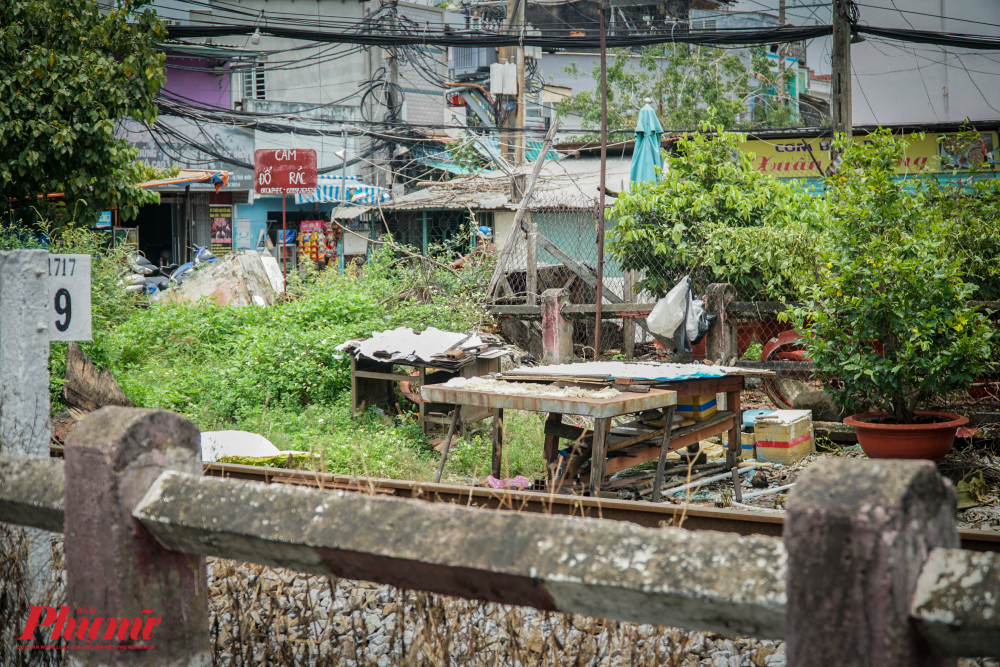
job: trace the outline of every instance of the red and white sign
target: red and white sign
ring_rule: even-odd
[[[314,149],[261,149],[254,152],[254,175],[255,191],[259,194],[306,194],[314,192],[317,188],[317,155]]]

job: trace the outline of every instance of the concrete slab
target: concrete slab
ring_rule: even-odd
[[[432,592],[623,620],[762,637],[782,637],[784,632],[786,557],[781,540],[670,528],[653,529],[609,521],[481,510],[454,505],[430,505],[416,501],[215,479],[163,472],[133,513],[166,549],[245,560],[321,574],[368,580]]]

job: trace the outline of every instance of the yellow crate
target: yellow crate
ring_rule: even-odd
[[[815,443],[810,410],[777,410],[770,414],[758,417],[755,421],[754,436],[757,458],[761,460],[790,464],[794,463],[815,452]]]
[[[716,414],[718,410],[716,395],[713,393],[694,396],[683,397],[679,398],[675,409],[678,414],[696,421],[702,421]]]

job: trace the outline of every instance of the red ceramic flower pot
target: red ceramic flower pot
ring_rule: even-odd
[[[888,414],[883,412],[858,414],[844,418],[844,423],[855,427],[858,441],[866,455],[870,458],[924,459],[936,461],[942,459],[952,447],[958,428],[968,423],[968,418],[950,413],[929,411],[914,411],[918,415],[933,417],[939,420],[933,423],[911,424],[884,424],[871,422],[872,418],[884,418]]]

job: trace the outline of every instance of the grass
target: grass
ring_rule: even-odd
[[[364,269],[290,276],[288,294],[273,307],[222,307],[206,301],[197,305],[155,303],[140,309],[117,283],[121,257],[101,258],[102,274],[93,287],[114,317],[95,317],[94,340],[80,346],[97,365],[109,368],[127,396],[141,407],[172,410],[190,419],[203,431],[234,429],[262,434],[280,449],[314,452],[328,472],[417,480],[432,480],[440,457],[418,426],[415,406],[398,396],[402,414],[385,414],[390,406],[372,407],[360,415],[351,414],[349,361],[333,348],[345,340],[370,336],[373,332],[407,325],[418,331],[432,325],[445,330],[471,331],[489,328],[491,321],[480,301],[483,286],[491,275],[488,265],[459,273],[447,270],[448,250],[434,261],[399,255],[387,246],[373,253]],[[541,423],[536,416],[511,414],[508,421],[503,475],[537,477],[543,473]],[[444,476],[452,481],[481,480],[490,470],[491,448],[487,421],[484,430],[468,434],[454,446]],[[53,346],[53,378],[61,378],[66,346]],[[60,382],[52,383],[53,408],[61,410]]]
[[[246,415],[236,423],[207,423],[203,430],[231,428],[259,433],[270,440],[278,449],[310,452],[320,457],[325,472],[430,482],[434,477],[440,456],[429,439],[421,433],[415,411],[391,416],[377,406],[356,417],[351,414],[349,396],[343,395],[331,404],[314,404],[297,411],[284,408],[262,408],[258,413]],[[523,474],[529,478],[542,477],[545,467],[542,446],[542,415],[510,411],[506,415],[506,429],[502,471],[505,478]],[[490,437],[492,422],[488,420],[477,424],[478,428],[453,443],[442,481],[464,483],[474,480],[482,481],[490,472],[492,446]],[[432,435],[443,439],[443,431]]]

